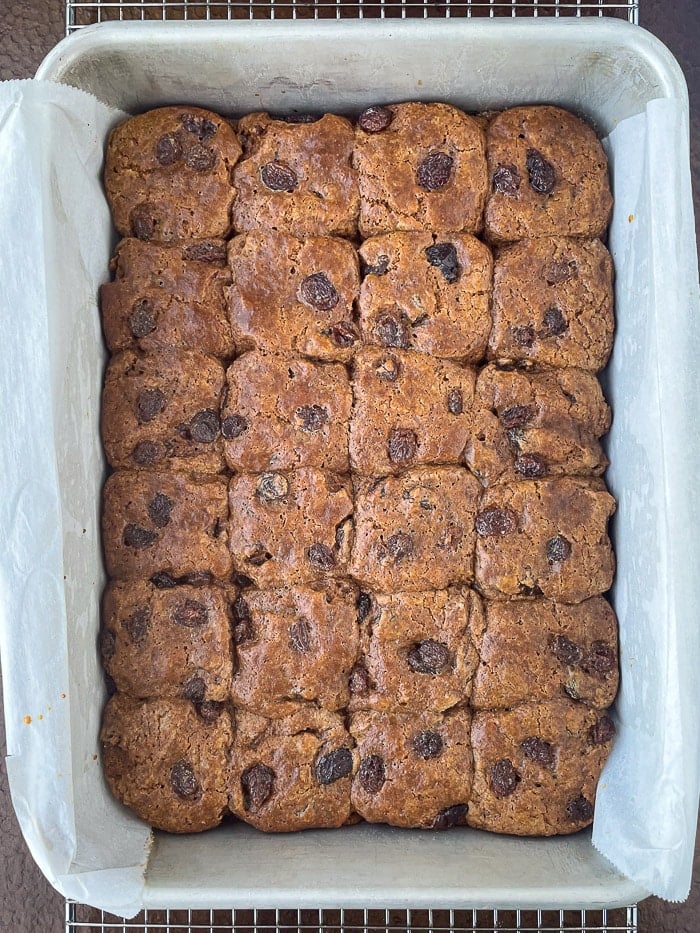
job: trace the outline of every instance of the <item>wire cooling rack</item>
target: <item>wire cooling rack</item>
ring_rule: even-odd
[[[123,0],[93,0],[86,2],[66,1],[66,33],[96,22],[130,20],[210,20],[233,19],[315,19],[320,18],[343,19],[423,17],[428,18],[516,17],[613,16],[637,24],[639,0]]]
[[[149,910],[128,921],[69,901],[66,905],[66,933],[93,931],[157,933],[287,933],[416,933],[551,933],[558,931],[570,933],[637,933],[637,907],[630,907],[612,910],[529,910],[505,911],[496,909],[480,910],[249,910]]]
[[[489,933],[637,933],[637,906],[608,910],[374,910],[146,910],[130,921],[68,900],[65,915],[65,933],[104,931],[108,933],[246,933]],[[66,34],[98,22],[140,20],[333,19],[391,18],[562,17],[613,16],[637,24],[639,0],[435,0],[247,0],[93,0],[89,2],[66,1]]]

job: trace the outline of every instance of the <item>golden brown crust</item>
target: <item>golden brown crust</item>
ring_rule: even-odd
[[[557,479],[528,481],[491,487],[484,492],[476,520],[477,533],[475,583],[484,596],[495,599],[517,596],[541,595],[567,602],[575,603],[608,590],[613,580],[614,560],[606,525],[615,508],[615,502],[600,479],[562,477]]]
[[[187,585],[159,588],[146,581],[110,582],[104,595],[102,613],[101,654],[104,667],[119,691],[135,698],[185,698],[197,703],[228,700],[231,687],[232,661],[229,611],[237,596],[236,587],[198,586]]]
[[[230,715],[221,709],[215,717],[204,719],[189,701],[161,699],[143,701],[116,694],[105,707],[101,734],[103,767],[106,779],[114,795],[150,825],[169,832],[197,832],[215,827],[221,822],[227,803],[228,777],[228,759],[233,729]]]
[[[613,311],[612,260],[606,248],[597,240],[578,240],[562,237],[548,237],[522,241],[503,250],[498,254],[494,265],[493,326],[489,340],[488,359],[528,360],[555,367],[575,367],[596,372],[606,366],[612,347],[614,325]]]
[[[230,358],[235,350],[224,291],[231,281],[230,271],[226,266],[226,242],[220,239],[201,240],[170,246],[145,242],[134,238],[125,238],[118,244],[112,263],[114,280],[101,286],[100,299],[104,334],[108,349],[112,352],[129,349],[150,352],[166,349],[195,349],[219,358]]]
[[[464,469],[453,467],[433,467],[406,471],[401,475],[357,482],[355,502],[355,535],[349,571],[364,586],[384,592],[414,591],[432,588],[443,589],[454,584],[469,583],[473,577],[474,524],[481,488],[477,480]]]
[[[353,505],[349,480],[327,472],[309,467],[283,473],[243,474],[233,477],[229,486],[230,524],[230,546],[236,568],[262,587],[321,581],[345,575],[351,543]]]
[[[356,742],[360,764],[352,785],[352,803],[355,810],[367,821],[405,827],[440,828],[450,812],[455,818],[450,825],[464,824],[473,778],[473,763],[470,738],[471,714],[467,709],[443,713],[428,710],[412,714],[361,712],[352,715],[349,728]]]
[[[178,240],[226,236],[231,226],[230,215],[236,192],[231,182],[231,173],[241,154],[241,147],[231,126],[220,116],[209,111],[187,105],[161,108],[130,118],[117,125],[110,135],[107,146],[104,175],[106,192],[115,224],[120,234],[169,244]]]
[[[233,283],[228,291],[228,304],[235,339],[240,349],[254,349],[286,355],[298,355],[321,360],[349,361],[359,340],[359,331],[354,318],[354,306],[359,292],[359,261],[354,247],[347,241],[339,238],[310,236],[302,239],[274,230],[254,230],[230,240],[228,254]]]
[[[269,719],[242,711],[237,716],[237,730],[233,747],[230,777],[230,809],[237,817],[266,832],[287,832],[310,828],[338,827],[350,821],[352,813],[350,798],[351,779],[357,768],[357,755],[352,738],[347,731],[341,715],[301,704],[293,713],[281,719]]]
[[[312,702],[328,710],[343,710],[348,706],[349,694],[348,678],[359,653],[359,638],[356,603],[357,591],[352,585],[340,581],[326,584],[290,587],[285,589],[246,591],[234,605],[234,639],[236,646],[236,669],[230,694],[236,706],[274,718],[290,714],[300,702]]]
[[[286,470],[301,467],[318,467],[341,473],[349,471],[348,440],[352,395],[346,369],[340,364],[323,364],[297,358],[291,359],[267,356],[253,350],[237,358],[227,371],[227,396],[222,411],[222,427],[226,460],[231,470],[256,472]]]
[[[442,711],[458,705],[465,705],[469,699],[478,658],[472,635],[483,628],[483,609],[478,595],[467,588],[455,588],[450,590],[370,595],[363,592],[358,601],[360,611],[362,655],[350,679],[350,710],[400,711],[414,714],[427,709]]]
[[[225,383],[225,374],[221,362],[194,350],[165,350],[146,356],[127,349],[112,357],[107,369],[102,399],[101,433],[107,460],[115,468],[143,470],[176,470],[216,473],[224,469],[223,444],[220,434],[220,406]]]
[[[505,110],[490,122],[487,129],[487,153],[490,190],[485,213],[486,237],[495,243],[511,242],[529,237],[556,235],[598,237],[604,233],[609,222],[612,205],[606,155],[593,129],[573,114],[555,106],[529,106]]]
[[[475,233],[481,229],[487,186],[484,133],[477,121],[448,104],[409,102],[386,107],[393,117],[384,131],[373,133],[364,132],[361,121],[357,129],[353,161],[358,171],[361,198],[359,227],[362,237],[368,237],[396,230],[420,230]]]
[[[598,440],[610,427],[610,410],[605,401],[599,382],[592,374],[571,368],[548,370],[538,369],[527,364],[522,366],[510,364],[488,364],[481,370],[477,379],[471,432],[466,447],[465,456],[467,464],[485,485],[522,480],[529,472],[542,476],[563,475],[601,475],[609,463]]]
[[[502,833],[546,836],[576,832],[592,822],[596,788],[601,771],[610,750],[610,741],[598,743],[591,738],[600,714],[566,699],[538,704],[525,704],[510,710],[475,712],[473,720],[471,738],[474,760],[474,780],[467,818],[469,826]]]
[[[426,464],[459,464],[471,430],[475,374],[473,369],[405,350],[391,350],[369,347],[358,352],[355,359],[352,378],[354,403],[350,425],[350,457],[352,468],[360,474],[379,476]]]
[[[523,703],[568,697],[597,708],[607,708],[614,700],[618,689],[619,669],[616,617],[611,607],[602,597],[592,597],[577,605],[568,605],[544,599],[525,599],[485,602],[485,623],[480,630],[472,626],[472,634],[479,657],[471,699],[472,706],[479,709],[507,708]]]
[[[188,583],[187,577],[211,577],[217,580],[226,580],[231,573],[232,563],[228,545],[228,518],[227,485],[225,478],[196,476],[170,472],[145,472],[117,471],[108,478],[103,493],[102,532],[106,569],[111,577],[122,580],[148,579],[155,575],[165,575]]]
[[[311,123],[290,123],[272,118],[267,113],[252,113],[239,121],[239,135],[244,147],[244,157],[234,171],[233,177],[238,195],[233,211],[234,228],[240,232],[259,228],[277,230],[299,236],[352,236],[356,233],[359,202],[356,171],[351,164],[354,137],[352,126],[345,118],[328,114]]]
[[[438,357],[468,362],[480,362],[484,355],[491,327],[490,305],[493,260],[489,248],[469,234],[448,233],[439,235],[429,232],[395,232],[376,236],[364,241],[359,251],[365,272],[360,292],[359,311],[363,338],[368,343],[386,347],[409,348]]]

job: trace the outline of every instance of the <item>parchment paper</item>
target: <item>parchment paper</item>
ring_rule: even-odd
[[[8,768],[14,805],[31,852],[46,876],[63,893],[128,917],[139,908],[151,834],[109,797],[101,775],[97,737],[104,692],[96,651],[102,571],[99,532],[99,495],[104,473],[98,430],[103,354],[96,294],[105,277],[114,239],[100,181],[104,142],[110,126],[123,116],[77,90],[44,82],[10,82],[0,86],[0,269],[3,297],[4,354],[0,370],[0,476],[0,632],[8,742]],[[698,540],[698,359],[700,311],[689,173],[685,158],[679,174],[667,153],[687,150],[687,123],[683,102],[655,101],[645,113],[620,123],[606,142],[613,166],[616,207],[610,242],[617,269],[617,339],[605,386],[614,411],[608,480],[620,506],[612,527],[619,565],[614,595],[621,631],[622,687],[616,710],[619,734],[598,792],[592,843],[622,872],[651,892],[675,901],[688,896],[698,803],[699,757],[697,672],[700,668]]]

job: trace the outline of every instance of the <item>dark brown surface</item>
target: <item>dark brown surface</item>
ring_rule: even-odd
[[[17,933],[60,933],[63,929],[63,900],[48,885],[32,861],[22,840],[12,809],[4,769],[0,769],[0,928]],[[64,0],[12,0],[3,4],[0,13],[0,79],[31,76],[44,56],[64,34]],[[666,42],[679,59],[689,84],[691,97],[691,157],[695,190],[696,217],[700,218],[700,60],[698,49],[700,25],[696,0],[641,0],[641,23]],[[639,911],[639,933],[696,933],[700,924],[700,846],[695,858],[694,884],[689,900],[683,905],[670,905],[652,898],[642,904]],[[0,748],[4,751],[4,726],[0,715]]]

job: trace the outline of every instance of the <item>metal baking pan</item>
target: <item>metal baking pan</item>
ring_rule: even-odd
[[[81,88],[110,105],[132,113],[168,103],[192,103],[233,114],[260,109],[354,112],[370,104],[408,99],[445,100],[471,111],[535,102],[559,103],[587,116],[605,137],[624,119],[643,113],[651,100],[674,100],[687,109],[686,88],[678,66],[664,47],[641,29],[612,21],[374,21],[356,22],[118,23],[85,28],[58,45],[41,65],[37,77]],[[545,840],[503,837],[464,829],[441,834],[362,825],[338,831],[266,836],[242,825],[229,825],[200,836],[177,837],[155,832],[142,883],[138,869],[121,875],[114,864],[85,864],[77,851],[73,871],[86,873],[68,892],[91,904],[101,899],[91,887],[103,868],[127,890],[122,901],[146,907],[431,907],[470,908],[492,905],[542,908],[613,907],[643,899],[651,887],[630,880],[595,851],[589,832]],[[626,474],[626,452],[636,412],[613,362],[606,386],[618,427],[610,437],[611,487],[624,506],[614,528],[619,561],[618,585],[614,595],[622,620],[623,682],[621,734],[626,730],[624,684],[630,673],[624,638],[639,565],[628,548],[635,535],[643,535],[651,564],[676,565],[685,589],[663,590],[684,626],[689,625],[693,548],[676,551],[667,528],[657,526],[658,512],[628,522],[624,497],[625,483],[637,483],[637,474]],[[76,595],[83,623],[70,634],[72,651],[94,652],[102,579],[97,576]],[[630,313],[629,284],[648,274],[632,252],[617,254],[618,312]],[[102,688],[96,673],[94,682],[73,682],[70,732],[84,728],[79,710],[100,705]],[[633,326],[620,319],[621,359],[641,375],[655,362],[632,338]],[[663,426],[650,405],[651,441],[662,434],[673,449],[683,425]],[[648,352],[659,354],[666,338],[675,339],[672,323],[665,335],[653,320],[656,343]],[[70,372],[57,390],[56,405],[66,404],[73,391]],[[682,175],[688,148],[667,154]],[[102,474],[85,479],[98,502]],[[664,410],[682,396],[683,385],[662,401]],[[91,785],[95,795],[108,793],[98,773]],[[68,562],[76,542],[67,534],[63,546]],[[71,476],[58,476],[69,497]],[[667,237],[679,234],[671,221],[664,226]],[[676,510],[680,505],[674,494],[664,500]],[[103,348],[95,342],[95,360],[102,360]]]

